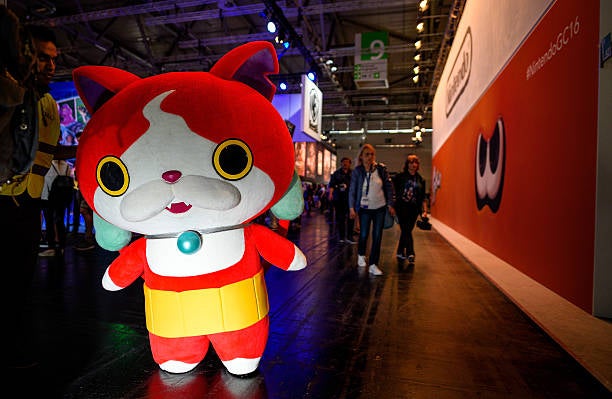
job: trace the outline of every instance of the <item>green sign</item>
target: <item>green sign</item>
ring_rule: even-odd
[[[360,38],[359,48],[361,49],[360,60],[363,61],[372,61],[386,59],[388,57],[385,50],[389,43],[388,32],[364,32],[366,33],[357,34]]]

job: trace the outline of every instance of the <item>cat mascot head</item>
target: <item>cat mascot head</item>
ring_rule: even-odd
[[[199,365],[211,344],[229,373],[243,376],[257,369],[267,341],[269,322],[267,293],[260,257],[282,270],[299,270],[306,266],[305,256],[293,243],[253,220],[270,209],[279,218],[289,220],[301,214],[303,206],[300,184],[294,169],[293,143],[285,122],[270,102],[276,90],[266,75],[279,73],[275,49],[269,42],[253,42],[235,48],[219,60],[209,72],[180,72],[163,74],[142,79],[128,72],[111,67],[87,66],[74,69],[73,76],[79,95],[92,116],[81,137],[77,154],[76,173],[82,195],[94,211],[96,239],[104,249],[119,250],[119,255],[108,267],[102,279],[103,288],[113,291],[124,288],[140,278],[144,281],[145,315],[153,359],[163,370],[174,373],[188,372]],[[132,232],[142,236],[132,240]]]

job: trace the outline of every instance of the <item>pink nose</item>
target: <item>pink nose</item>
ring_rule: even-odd
[[[163,173],[162,176],[163,180],[164,180],[169,183],[174,183],[179,180],[182,175],[183,174],[179,171],[175,170],[171,170]]]

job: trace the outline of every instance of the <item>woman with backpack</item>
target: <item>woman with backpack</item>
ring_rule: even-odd
[[[73,168],[67,161],[61,160],[52,160],[51,167],[45,176],[45,182],[41,196],[43,204],[43,213],[45,221],[45,237],[49,248],[39,253],[39,256],[47,257],[52,256],[62,256],[66,245],[66,239],[67,233],[66,224],[66,216],[75,197],[75,187],[73,173]]]

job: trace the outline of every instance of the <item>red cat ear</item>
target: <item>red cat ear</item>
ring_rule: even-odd
[[[126,71],[112,67],[102,66],[85,66],[76,68],[73,72],[73,78],[77,91],[89,113],[92,114],[117,93],[125,87],[135,81],[140,80],[138,76]]]
[[[265,41],[255,41],[240,46],[232,50],[225,55],[211,68],[210,73],[227,80],[232,80],[239,81],[246,84],[259,92],[271,102],[276,90],[275,85],[268,79],[267,75],[272,74],[277,74],[279,71],[279,66],[274,46],[270,43]]]

